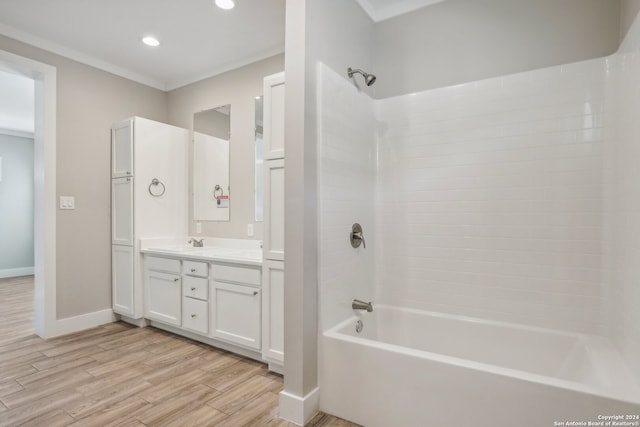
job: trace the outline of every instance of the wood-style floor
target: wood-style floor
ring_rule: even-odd
[[[0,426],[119,426],[123,427],[150,426],[295,426],[278,418],[278,394],[283,385],[283,377],[269,372],[263,364],[153,328],[136,328],[120,322],[45,341],[33,334],[33,276],[0,280]],[[356,425],[325,414],[318,414],[308,425],[316,427],[325,426],[339,427]]]

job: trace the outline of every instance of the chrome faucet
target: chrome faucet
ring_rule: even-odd
[[[357,310],[366,310],[367,312],[371,312],[373,311],[373,307],[371,302],[366,302],[356,299],[355,298],[352,302],[352,309]]]
[[[203,247],[204,245],[204,238],[203,238],[199,240],[195,239],[190,239],[188,242],[188,243],[193,245],[193,247]]]

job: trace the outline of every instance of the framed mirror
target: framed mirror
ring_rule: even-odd
[[[255,133],[255,183],[254,187],[255,191],[255,221],[258,222],[263,221],[263,205],[264,183],[264,171],[263,166],[264,162],[263,137],[263,96],[259,96],[255,98],[255,123],[254,127]]]
[[[193,187],[194,221],[230,221],[230,195],[229,172],[230,115],[231,105],[224,105],[219,107],[199,112],[194,114],[193,141]]]

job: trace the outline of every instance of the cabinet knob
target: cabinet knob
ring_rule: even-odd
[[[196,314],[191,314],[191,318],[196,318]]]
[[[195,287],[191,287],[191,291],[195,291],[197,289]]]
[[[191,271],[193,273],[197,271],[195,268],[192,268]]]
[[[174,282],[178,282],[179,280],[180,279],[176,277],[175,279],[174,277]]]
[[[258,293],[258,291],[254,291],[253,294],[253,296],[256,296]]]

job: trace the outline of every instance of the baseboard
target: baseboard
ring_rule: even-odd
[[[297,396],[284,391],[280,392],[279,396],[280,412],[280,417],[299,426],[303,426],[308,421],[318,412],[319,404],[319,388],[317,387],[304,397]]]
[[[28,267],[9,269],[4,269],[0,270],[0,278],[7,278],[23,276],[32,275],[34,274],[34,267]]]
[[[114,322],[118,319],[111,309],[106,309],[104,310],[88,313],[82,315],[56,320],[54,325],[51,325],[50,332],[47,337],[48,338],[69,334],[105,324]]]

